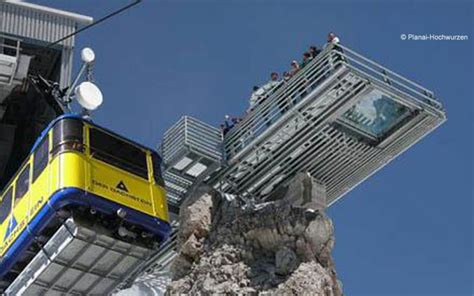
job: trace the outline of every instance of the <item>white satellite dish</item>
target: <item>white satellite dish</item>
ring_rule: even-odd
[[[93,62],[94,62],[95,58],[95,54],[93,50],[91,48],[87,47],[81,50],[81,59],[84,63],[89,64]]]
[[[98,87],[91,82],[87,81],[82,83],[75,88],[75,92],[76,98],[79,104],[84,108],[90,111],[97,109],[101,105],[103,101],[103,97],[102,93]]]

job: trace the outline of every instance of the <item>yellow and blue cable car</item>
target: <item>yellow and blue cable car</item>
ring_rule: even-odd
[[[6,276],[10,270],[20,263],[34,244],[41,244],[41,238],[55,231],[67,217],[80,216],[93,223],[108,229],[125,240],[136,240],[141,244],[155,244],[166,240],[171,230],[168,218],[166,195],[160,167],[161,159],[155,151],[133,142],[76,115],[63,115],[52,122],[35,143],[30,154],[11,181],[6,185],[0,197],[0,278]]]

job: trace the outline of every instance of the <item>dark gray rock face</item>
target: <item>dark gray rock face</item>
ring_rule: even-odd
[[[240,295],[244,294],[279,295],[342,295],[342,290],[336,275],[331,253],[334,243],[333,224],[324,212],[325,203],[321,186],[317,184],[307,174],[299,174],[287,188],[281,188],[271,197],[272,201],[252,209],[242,209],[235,200],[226,199],[210,188],[199,188],[182,206],[180,215],[181,223],[179,242],[180,247],[179,254],[172,266],[173,279],[167,291],[169,295],[187,294],[194,295],[221,294]]]

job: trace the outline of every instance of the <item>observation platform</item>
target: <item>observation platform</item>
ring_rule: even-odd
[[[323,185],[328,206],[332,204],[440,125],[446,120],[445,110],[433,92],[341,45],[330,45],[296,75],[280,87],[222,138],[218,129],[192,118],[186,117],[173,126],[164,136],[161,151],[165,164],[164,177],[168,193],[170,214],[172,218],[179,213],[179,206],[193,187],[203,183],[214,187],[222,192],[239,196],[243,199],[257,203],[265,200],[278,185],[286,185],[297,172],[308,172]],[[160,259],[151,264],[155,273],[159,271],[166,275],[169,269],[169,263],[176,255],[176,226],[170,239],[154,257]],[[204,161],[206,166],[196,178],[188,172],[196,163]]]
[[[162,154],[167,167],[165,178],[172,204],[178,205],[190,187],[202,181],[225,193],[234,194],[248,200],[263,201],[278,185],[285,184],[298,172],[308,172],[325,186],[328,205],[332,204],[349,191],[432,131],[446,120],[445,111],[433,92],[341,45],[330,45],[294,76],[277,89],[262,103],[226,134],[219,146],[218,130],[194,119],[195,126],[183,124],[183,119],[165,134],[162,147]],[[177,166],[184,158],[195,159],[196,155],[205,158],[208,163],[198,178],[190,178],[185,169],[168,169]],[[212,144],[203,135],[213,134]],[[187,169],[196,162],[188,160]],[[178,137],[193,139],[179,142]],[[172,150],[170,142],[175,145]],[[187,183],[180,182],[186,179]]]

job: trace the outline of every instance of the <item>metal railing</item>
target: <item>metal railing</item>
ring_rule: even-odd
[[[242,154],[244,150],[250,149],[253,145],[257,141],[269,130],[273,129],[278,120],[287,112],[294,108],[307,96],[339,69],[344,67],[370,81],[376,83],[381,84],[395,91],[412,100],[414,104],[419,104],[425,108],[443,111],[441,103],[436,100],[433,92],[370,60],[344,46],[337,44],[330,44],[320,54],[288,81],[282,83],[266,98],[240,122],[229,131],[224,139],[224,151],[226,159],[230,161]]]
[[[259,137],[281,117],[300,102],[303,98],[320,85],[338,68],[344,63],[338,56],[336,51],[332,47],[328,47],[311,62],[307,65],[288,81],[284,82],[258,106],[251,112],[225,136],[224,143],[224,150],[227,160],[231,160],[234,156],[250,144],[255,139]]]
[[[3,54],[15,57],[18,57],[20,53],[21,47],[20,48],[21,43],[21,39],[9,36],[2,34],[0,34],[0,53]],[[14,44],[15,45],[10,45],[5,43],[7,40]]]
[[[0,58],[0,69],[2,69],[0,75],[0,82],[6,84],[10,85],[14,80],[18,65],[21,48],[21,39],[1,34],[0,35],[0,55],[3,55],[3,58]],[[6,44],[7,41],[13,44]],[[6,70],[9,73],[5,73]]]
[[[342,49],[341,54],[347,61],[347,66],[361,75],[373,81],[377,81],[385,84],[395,89],[404,95],[409,97],[415,101],[424,105],[433,107],[439,110],[443,110],[441,103],[436,98],[432,91],[408,79],[393,71],[386,68],[354,51],[342,45],[338,45],[336,46]]]
[[[220,162],[221,158],[221,138],[221,134],[218,129],[193,118],[188,116],[184,116],[174,125],[168,130],[165,133],[161,147],[162,156],[167,165],[171,165],[181,157],[183,153],[189,152],[189,149],[203,157],[213,159]]]
[[[367,84],[353,74],[340,81],[333,81],[322,94],[317,94],[317,100],[311,99],[316,96],[308,96],[309,102],[302,107],[298,107],[298,112],[290,111],[284,116],[290,116],[290,119],[280,119],[286,122],[284,126],[263,139],[258,139],[259,143],[243,156],[239,156],[239,160],[222,173],[218,178],[226,183],[230,180],[234,182],[231,193],[242,192],[248,189],[251,193],[259,195],[275,176],[290,176],[293,172],[304,171],[310,162],[317,161],[314,157],[319,157],[328,152],[334,152],[335,147],[325,150],[318,149],[329,143],[334,143],[337,147],[341,142],[345,142],[343,135],[337,136],[328,131],[321,130],[329,118],[333,117],[336,111],[342,108],[359,95],[363,95]],[[314,149],[312,154],[306,153]],[[336,87],[339,91],[335,92]]]

